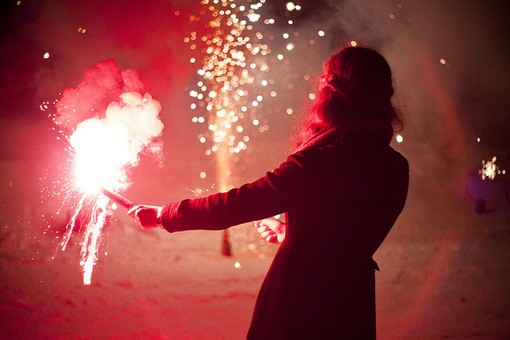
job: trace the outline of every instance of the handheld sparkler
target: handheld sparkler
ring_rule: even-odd
[[[123,196],[117,193],[116,193],[104,188],[100,188],[100,192],[114,202],[124,207],[128,210],[132,208],[135,204],[134,203]]]

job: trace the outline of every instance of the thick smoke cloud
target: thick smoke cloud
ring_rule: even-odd
[[[160,155],[162,145],[151,142],[162,133],[163,125],[159,118],[161,107],[160,103],[152,98],[150,94],[141,94],[143,86],[136,72],[129,70],[121,71],[115,61],[111,59],[101,62],[84,72],[84,77],[78,87],[66,89],[57,105],[57,115],[54,119],[56,124],[65,131],[72,131],[69,140],[75,156],[75,174],[79,183],[85,187],[89,185],[99,185],[118,190],[126,188],[129,182],[126,168],[138,165],[139,155],[144,150]]]
[[[68,88],[64,90],[62,97],[56,105],[57,112],[54,120],[56,124],[69,131],[73,131],[81,121],[97,116],[104,117],[106,110],[109,104],[119,99],[122,92],[139,92],[143,89],[143,85],[135,71],[131,70],[127,70],[122,72],[118,64],[112,59],[108,59],[84,71],[81,83],[75,88]]]

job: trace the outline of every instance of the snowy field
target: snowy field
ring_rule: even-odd
[[[112,224],[105,233],[98,263],[94,270],[90,287],[83,285],[78,244],[72,245],[64,252],[60,251],[54,234],[45,234],[34,222],[27,228],[26,222],[42,213],[36,208],[10,220],[16,208],[4,203],[0,239],[1,335],[8,339],[241,339],[245,336],[258,289],[277,247],[263,243],[250,224],[230,228],[233,257],[221,256],[222,233],[204,231],[170,234],[160,230],[142,231],[119,210],[115,211]],[[446,192],[436,192],[430,187],[412,183],[407,206],[397,224],[374,257],[382,269],[377,274],[377,309],[378,335],[380,339],[434,339],[443,338],[466,339],[507,339],[510,334],[510,263],[510,209],[503,195],[488,203],[486,212],[477,215],[472,201]]]

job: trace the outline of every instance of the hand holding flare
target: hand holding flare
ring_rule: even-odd
[[[139,205],[133,205],[128,211],[128,215],[136,220],[140,227],[145,230],[155,228],[162,227],[161,215],[163,207],[159,206]]]
[[[159,227],[162,225],[161,220],[161,215],[162,207],[156,206],[140,205],[136,205],[132,202],[126,198],[119,194],[113,192],[104,188],[100,188],[100,192],[106,196],[114,202],[128,209],[128,216],[134,218],[143,230]]]

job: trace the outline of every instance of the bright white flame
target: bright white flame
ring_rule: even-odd
[[[143,98],[140,94],[132,92],[122,94],[119,102],[112,102],[107,109],[105,118],[91,118],[80,123],[70,138],[70,142],[75,154],[74,173],[76,185],[85,193],[97,192],[101,186],[116,191],[126,189],[128,182],[126,171],[126,166],[135,166],[138,162],[138,155],[150,142],[152,138],[160,135],[164,124],[157,118],[162,106],[147,93]]]

